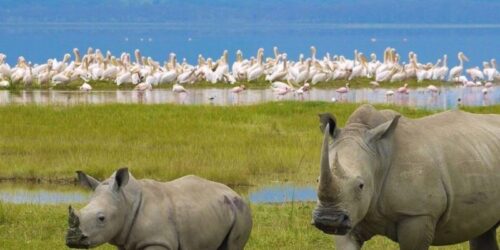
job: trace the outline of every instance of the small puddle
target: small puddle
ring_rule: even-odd
[[[5,203],[22,204],[60,204],[85,203],[89,200],[91,193],[77,186],[51,185],[33,185],[6,183],[0,183],[0,201]],[[252,188],[244,195],[253,203],[273,203],[315,201],[317,196],[314,187],[304,186],[296,186],[289,184],[283,184],[281,185],[265,186],[256,188]]]
[[[316,193],[316,189],[313,187],[301,187],[290,185],[278,185],[276,186],[266,186],[250,192],[248,196],[249,200],[253,203],[272,203],[295,202],[316,201],[317,197]]]
[[[0,202],[19,204],[59,204],[82,203],[87,202],[90,196],[90,193],[76,186],[64,185],[38,185],[26,184],[4,183],[0,183]]]

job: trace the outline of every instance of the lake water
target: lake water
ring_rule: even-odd
[[[229,49],[231,61],[237,49],[241,49],[246,57],[255,56],[257,49],[263,46],[266,56],[272,56],[272,46],[278,46],[280,51],[288,53],[290,59],[297,60],[300,53],[310,56],[309,47],[315,45],[321,58],[327,51],[332,54],[345,55],[352,59],[354,48],[368,54],[375,51],[381,60],[383,50],[389,46],[396,48],[404,61],[408,61],[408,52],[416,51],[421,62],[434,62],[445,54],[449,55],[449,68],[457,64],[457,52],[462,51],[471,59],[465,67],[480,66],[483,61],[500,56],[500,46],[494,46],[495,42],[500,41],[500,25],[452,25],[442,24],[428,25],[424,24],[418,25],[376,25],[337,24],[281,25],[252,25],[221,27],[206,25],[190,25],[178,26],[160,23],[132,24],[41,24],[31,23],[22,25],[0,24],[0,35],[3,39],[0,43],[0,52],[8,55],[8,62],[13,65],[19,56],[23,56],[34,63],[44,63],[47,59],[56,57],[60,60],[65,53],[69,53],[73,48],[78,47],[84,53],[88,47],[99,48],[103,51],[109,50],[115,54],[125,51],[132,53],[134,49],[140,48],[144,56],[150,56],[162,62],[170,52],[175,52],[179,59],[186,58],[193,65],[199,53],[206,57],[219,58],[224,49]]]
[[[0,201],[8,203],[21,204],[60,204],[85,203],[89,201],[90,196],[90,192],[82,188],[75,186],[53,185],[35,185],[8,183],[0,183]],[[267,186],[256,188],[252,188],[238,191],[248,198],[251,203],[276,203],[306,201],[315,201],[317,196],[314,186],[296,186],[292,184],[279,184],[277,185]]]
[[[486,106],[500,103],[500,87],[489,88],[489,94],[483,95],[481,87],[442,87],[440,93],[430,93],[424,88],[410,90],[409,94],[396,94],[392,96],[386,96],[387,89],[351,89],[349,93],[342,95],[336,93],[334,89],[313,89],[302,96],[290,93],[284,96],[277,95],[270,89],[246,90],[238,95],[231,93],[229,89],[190,89],[188,94],[176,94],[166,89],[155,89],[151,91],[142,92],[129,90],[93,91],[89,92],[42,90],[26,90],[15,92],[0,90],[0,105],[15,104],[67,105],[84,104],[129,103],[159,104],[168,103],[206,105],[244,105],[283,100],[312,101],[332,101],[332,97],[338,102],[363,103],[383,103],[433,109],[448,109],[457,107],[457,100],[461,97],[462,105],[471,106]]]

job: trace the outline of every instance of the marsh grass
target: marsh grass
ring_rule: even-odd
[[[185,88],[231,88],[243,84],[250,89],[258,89],[269,88],[271,84],[262,77],[254,82],[238,82],[234,84],[222,83],[218,83],[214,84],[206,81],[202,81],[192,84],[185,84]],[[345,86],[346,82],[349,82],[351,88],[369,88],[373,86],[369,84],[373,79],[367,78],[357,78],[350,81],[346,80],[333,80],[326,82],[322,82],[315,85],[312,87],[319,88],[336,88]],[[79,79],[66,84],[62,84],[54,86],[48,85],[39,85],[25,86],[15,83],[4,89],[8,89],[12,91],[18,91],[24,89],[43,89],[66,90],[79,90],[79,88],[82,84],[83,80]],[[384,88],[397,88],[403,86],[404,83],[408,83],[409,88],[427,87],[430,83],[436,86],[453,86],[453,83],[433,80],[425,80],[421,82],[417,82],[416,79],[410,79],[400,82],[383,82],[379,85]],[[136,86],[132,84],[126,84],[118,86],[113,81],[101,80],[93,80],[88,82],[93,88],[95,90],[101,90],[132,89]],[[168,89],[172,89],[172,84],[161,84],[152,88]]]
[[[258,249],[289,249],[298,250],[333,249],[334,241],[331,236],[322,233],[310,225],[311,213],[314,208],[314,203],[296,203],[290,204],[260,204],[251,206],[254,223],[250,239],[245,249],[249,250]],[[67,226],[67,205],[22,205],[4,204],[4,215],[6,219],[0,222],[0,249],[8,250],[13,249],[66,249],[64,239]],[[387,250],[398,249],[398,245],[384,237],[378,236],[365,243],[363,249],[376,250]],[[457,250],[468,249],[467,242],[458,245],[443,247],[431,247],[435,250]],[[116,249],[109,245],[105,245],[96,249]],[[500,240],[500,233],[497,233],[497,239]],[[79,203],[78,207],[83,206]]]
[[[4,106],[0,108],[0,178],[41,181],[73,181],[76,170],[82,170],[100,179],[106,178],[119,167],[128,166],[136,178],[151,178],[165,181],[189,174],[194,174],[233,186],[244,185],[257,185],[274,181],[291,181],[301,184],[315,184],[319,159],[319,148],[321,141],[317,113],[332,111],[341,127],[359,104],[336,104],[320,102],[277,102],[251,106],[222,107],[206,106],[140,105],[52,106]],[[437,112],[406,107],[376,106],[380,108],[392,108],[411,118],[424,116]],[[483,108],[466,108],[471,112],[500,113],[500,105]]]

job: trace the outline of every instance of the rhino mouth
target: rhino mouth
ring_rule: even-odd
[[[314,210],[312,224],[317,228],[323,232],[327,234],[344,235],[348,233],[352,228],[352,224],[350,218],[347,214],[342,212],[333,214],[333,215],[327,214],[329,215],[321,214],[321,210]]]
[[[340,227],[335,227],[319,224],[315,224],[315,226],[323,232],[327,234],[336,235],[346,235],[351,229],[351,227],[344,226]]]
[[[83,234],[81,232],[78,228],[69,228],[66,237],[66,245],[71,248],[86,249],[90,248],[91,246],[89,238]]]

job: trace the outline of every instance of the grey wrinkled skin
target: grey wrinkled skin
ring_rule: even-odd
[[[334,235],[337,249],[357,250],[374,235],[383,235],[397,242],[402,250],[428,249],[430,245],[446,245],[469,241],[471,250],[498,250],[495,231],[500,221],[500,115],[490,114],[473,114],[457,110],[449,111],[418,119],[408,119],[391,110],[377,110],[370,105],[363,105],[352,114],[344,128],[338,128],[334,116],[328,113],[320,114],[321,129],[324,133],[318,189],[318,202],[313,214],[312,224],[325,233]]]
[[[66,246],[73,248],[92,248],[108,242],[120,249],[159,249],[169,250],[186,249],[205,249],[209,250],[224,249],[231,249],[238,250],[243,249],[250,235],[252,224],[250,208],[238,194],[225,185],[190,175],[168,182],[159,182],[147,179],[136,180],[125,167],[117,171],[107,180],[100,182],[80,171],[77,172],[80,184],[92,188],[94,192],[89,203],[79,211],[69,208],[68,229],[66,237]]]

